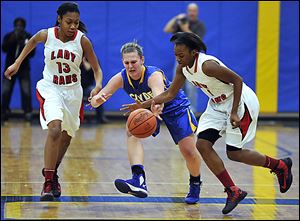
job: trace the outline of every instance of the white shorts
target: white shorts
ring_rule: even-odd
[[[43,129],[48,129],[48,125],[51,121],[56,120],[62,120],[62,131],[67,131],[68,135],[74,137],[76,132],[79,128],[80,124],[80,119],[83,115],[83,92],[82,88],[80,84],[72,86],[62,86],[56,85],[43,79],[37,82],[36,90],[36,94],[40,104],[40,122]]]
[[[259,102],[257,97],[255,93],[245,84],[243,84],[241,99],[239,104],[238,111],[238,115],[241,120],[241,123],[239,128],[232,129],[232,126],[230,122],[230,117],[232,106],[233,98],[233,94],[224,101],[220,103],[214,103],[210,98],[205,112],[201,116],[199,120],[198,127],[196,132],[197,136],[199,133],[208,129],[215,129],[219,131],[220,136],[224,137],[227,145],[233,146],[238,148],[242,148],[246,143],[252,140],[255,136],[259,111]]]

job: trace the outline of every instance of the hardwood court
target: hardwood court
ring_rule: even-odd
[[[203,182],[200,203],[193,205],[184,204],[184,198],[188,190],[188,182],[189,176],[182,155],[172,141],[167,129],[163,126],[160,135],[155,138],[148,138],[144,140],[145,154],[145,165],[149,194],[148,198],[142,199],[119,193],[114,186],[114,179],[119,178],[127,179],[131,177],[130,167],[127,158],[125,130],[125,122],[120,122],[107,125],[82,126],[72,143],[59,170],[59,174],[62,187],[62,196],[57,202],[40,202],[39,198],[43,180],[42,174],[44,145],[46,134],[38,124],[31,126],[21,122],[9,122],[1,128],[1,219],[101,219],[256,219],[299,219],[299,127],[269,126],[259,125],[255,140],[246,146],[256,149],[263,153],[282,158],[289,156],[293,159],[293,172],[294,180],[290,190],[284,194],[280,193],[276,177],[264,168],[252,167],[228,160],[225,153],[224,139],[220,139],[216,144],[216,151],[221,155],[228,170],[237,184],[249,193],[246,199],[228,215],[223,215],[221,211],[226,200],[226,195],[221,184],[212,174],[203,161],[201,170]]]

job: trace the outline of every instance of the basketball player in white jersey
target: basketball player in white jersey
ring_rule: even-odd
[[[228,195],[225,207],[222,211],[224,215],[230,212],[238,205],[238,203],[246,197],[247,192],[242,190],[235,185],[225,168],[223,162],[213,148],[215,141],[222,136],[225,138],[226,146],[226,151],[228,158],[234,161],[241,162],[249,165],[265,167],[271,169],[277,176],[280,188],[280,192],[284,193],[290,188],[293,178],[291,173],[292,161],[290,158],[280,159],[275,159],[252,150],[242,148],[245,144],[253,139],[255,135],[259,109],[259,102],[254,92],[243,82],[241,77],[227,67],[218,59],[212,56],[206,55],[206,47],[199,36],[193,33],[184,32],[180,32],[172,35],[171,42],[175,43],[174,51],[178,64],[175,78],[168,90],[150,100],[141,103],[127,104],[121,109],[131,111],[141,107],[146,108],[150,106],[153,99],[158,104],[167,102],[173,99],[177,92],[183,85],[186,79],[205,93],[209,98],[208,104],[206,110],[200,117],[197,132],[198,139],[196,144],[198,149],[207,165],[224,186]]]
[[[43,129],[48,129],[47,139],[45,144],[44,157],[44,167],[42,171],[45,178],[40,200],[43,201],[53,201],[55,197],[60,197],[61,193],[61,188],[58,179],[57,170],[70,143],[80,125],[80,117],[83,117],[83,109],[82,100],[83,94],[81,84],[80,65],[82,61],[83,54],[88,60],[93,68],[96,84],[95,88],[91,91],[90,98],[99,92],[102,87],[102,72],[90,41],[82,32],[86,32],[85,26],[80,20],[80,14],[77,3],[67,3],[61,4],[57,11],[58,16],[56,26],[48,29],[44,29],[36,33],[28,42],[14,64],[9,67],[5,72],[5,76],[9,79],[16,73],[25,57],[41,42],[45,45],[44,53],[45,57],[45,65],[43,73],[43,79],[38,82],[36,88],[37,97],[40,103],[40,121]]]

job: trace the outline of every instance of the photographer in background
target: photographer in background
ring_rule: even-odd
[[[173,34],[177,32],[192,32],[196,34],[201,37],[202,40],[206,32],[205,26],[203,22],[199,21],[198,17],[199,15],[199,10],[197,4],[193,3],[190,3],[187,7],[187,14],[182,13],[174,17],[170,20],[168,22],[164,28],[164,32]]]
[[[203,39],[206,32],[206,29],[204,23],[198,20],[199,12],[198,5],[194,3],[190,3],[187,7],[187,14],[182,13],[174,17],[170,20],[167,23],[164,28],[164,32],[173,34],[177,32],[192,32],[196,34],[202,39]],[[197,111],[197,88],[195,87],[190,83],[186,81],[184,85],[184,89],[187,94],[188,97],[191,102],[191,107],[193,112],[196,113]],[[175,60],[175,64],[173,74],[173,79],[175,75],[176,66],[177,62]]]
[[[29,59],[34,56],[35,50],[33,50],[22,63],[17,74],[13,76],[11,80],[6,79],[3,74],[2,89],[1,116],[1,123],[3,124],[8,118],[8,113],[10,113],[10,109],[9,107],[14,85],[15,85],[16,79],[19,78],[20,87],[21,91],[21,98],[22,108],[24,112],[25,120],[31,123],[32,117],[32,102],[31,89],[30,70],[30,66]],[[3,52],[7,53],[5,65],[5,71],[9,66],[13,64],[32,35],[25,31],[26,23],[25,19],[19,17],[14,20],[14,30],[5,35],[3,40],[2,49]]]

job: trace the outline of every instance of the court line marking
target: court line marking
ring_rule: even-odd
[[[113,184],[113,180],[112,182],[96,181],[94,182],[86,181],[83,181],[79,182],[60,182],[60,184],[94,184],[92,183],[99,184]],[[188,187],[188,183],[179,183],[157,182],[147,182],[148,185],[187,185]],[[42,184],[45,182],[38,181],[32,182],[32,181],[30,182],[1,182],[1,184]],[[239,186],[253,186],[253,184],[245,183],[239,183]],[[223,186],[220,184],[205,184],[205,186]],[[257,186],[276,186],[278,186],[278,184],[270,185],[261,184]],[[295,185],[293,184],[294,187],[298,187],[300,185]]]
[[[44,203],[73,203],[84,202],[107,203],[142,203],[140,202],[147,203],[184,203],[184,196],[180,197],[157,196],[155,197],[139,198],[131,196],[112,196],[105,195],[101,196],[62,196],[54,201],[50,202],[41,202]],[[249,197],[240,202],[240,204],[244,204],[275,205],[299,205],[299,199],[272,199],[268,198],[262,199],[261,198]],[[18,202],[25,203],[29,202],[30,203],[40,203],[40,196],[6,196],[8,197],[1,196],[1,203],[14,203]],[[222,197],[200,197],[198,204],[204,203],[205,204],[223,204],[226,202],[226,198]]]
[[[108,220],[106,219],[113,220],[170,220],[170,218],[166,217],[139,217],[135,216],[137,217],[97,217],[97,219],[103,219]],[[218,220],[231,219],[235,217],[230,214],[231,215],[224,215],[220,214],[221,218],[214,217],[213,220]],[[190,207],[198,208],[201,206],[217,206],[221,205],[223,206],[225,204],[210,204],[204,205],[196,204],[194,205],[187,205]],[[4,218],[5,213],[5,209],[1,207],[1,212],[3,212],[1,215],[1,219],[18,219],[21,217],[10,217]],[[172,217],[172,220],[191,220],[191,217],[182,217],[180,218]],[[212,220],[212,218],[210,217],[202,217],[202,215],[200,219],[200,217],[195,217],[194,219],[208,220]],[[48,218],[50,217],[44,218],[39,217],[38,219],[41,220],[51,220],[56,219],[56,221],[58,217]],[[80,219],[87,220],[92,219],[96,219],[96,217],[80,217]],[[128,202],[122,202],[118,203],[113,203],[115,204],[123,205],[122,204],[128,205]],[[246,204],[240,204],[239,207],[244,207],[249,206]],[[28,217],[25,219],[29,219],[33,220],[37,218],[35,217]],[[42,204],[52,204],[52,206],[56,206],[52,203],[42,202]],[[62,219],[78,219],[78,217],[76,218],[70,218],[62,217]],[[265,207],[267,208],[272,205],[270,205],[259,205]],[[131,205],[140,204],[139,202],[137,203],[130,203]],[[10,204],[17,203],[25,203],[23,202],[13,202]],[[112,204],[110,203],[101,203],[104,204]],[[283,206],[291,206],[289,205],[280,205]],[[29,202],[27,203],[32,203],[33,205],[33,202]],[[153,203],[156,204],[158,203]]]

